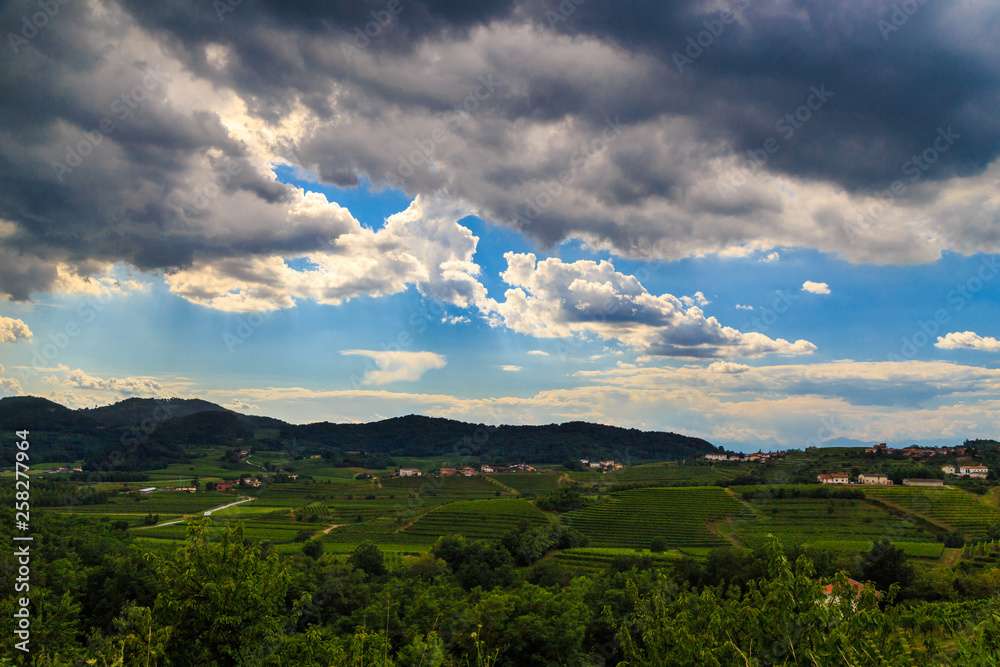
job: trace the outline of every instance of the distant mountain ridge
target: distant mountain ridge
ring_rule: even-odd
[[[79,458],[110,457],[115,450],[126,450],[132,467],[141,465],[143,450],[156,451],[158,457],[181,456],[185,446],[209,444],[267,449],[292,448],[298,456],[354,451],[401,456],[424,457],[478,456],[485,460],[554,463],[580,458],[611,459],[628,462],[644,460],[674,460],[716,451],[717,447],[702,439],[674,433],[646,431],[581,422],[525,426],[491,426],[417,415],[411,415],[362,424],[341,424],[322,422],[296,426],[274,418],[245,415],[201,399],[179,399],[130,398],[108,406],[72,410],[41,397],[12,397],[0,399],[0,426],[2,430],[26,429],[49,434],[62,443],[62,456],[75,455]]]

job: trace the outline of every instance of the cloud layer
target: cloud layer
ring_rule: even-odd
[[[0,290],[14,300],[54,289],[60,263],[82,276],[98,266],[122,262],[144,270],[195,271],[251,256],[273,264],[274,280],[295,282],[271,258],[327,253],[329,238],[357,232],[346,215],[311,217],[303,193],[276,181],[271,164],[292,164],[326,183],[390,185],[429,198],[444,192],[490,222],[513,227],[548,245],[570,237],[630,257],[673,258],[751,250],[766,260],[777,246],[816,248],[857,262],[931,262],[944,250],[971,252],[1000,250],[997,228],[1000,131],[995,122],[1000,68],[995,57],[997,7],[989,4],[926,4],[905,26],[886,35],[878,26],[891,9],[868,2],[745,4],[686,67],[676,66],[692,38],[720,20],[720,9],[697,2],[648,3],[623,14],[614,2],[589,0],[553,22],[549,4],[530,0],[479,3],[468,7],[432,0],[411,3],[360,48],[354,41],[371,18],[368,4],[309,5],[308,10],[265,0],[248,0],[222,17],[210,3],[80,0],[64,7],[39,34],[18,47],[0,78],[4,135],[0,151]],[[14,26],[37,5],[21,0],[0,9],[0,24]],[[336,265],[347,273],[325,298],[335,301],[367,286],[352,283],[351,266]],[[178,289],[196,294],[199,286],[178,278]]]

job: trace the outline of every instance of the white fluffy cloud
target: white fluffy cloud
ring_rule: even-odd
[[[0,343],[9,343],[32,339],[33,335],[28,326],[22,320],[0,316]]]
[[[137,377],[113,378],[103,378],[89,374],[81,369],[76,369],[65,372],[65,377],[51,376],[47,380],[60,382],[67,386],[87,390],[93,390],[112,393],[119,396],[160,396],[164,394],[164,388],[159,382],[151,378]]]
[[[0,396],[20,396],[24,393],[20,384],[15,378],[0,378]]]
[[[360,385],[381,385],[399,381],[413,382],[418,380],[429,370],[443,368],[447,363],[446,357],[435,353],[423,351],[392,351],[360,350],[343,350],[342,355],[353,355],[367,357],[370,361],[363,375],[355,384]]]
[[[512,287],[505,292],[505,302],[490,305],[495,311],[494,323],[500,323],[517,332],[537,337],[554,338],[593,334],[605,340],[614,340],[649,355],[697,358],[754,357],[770,354],[809,354],[817,348],[811,343],[802,339],[792,343],[782,339],[773,340],[760,333],[743,333],[730,327],[724,327],[713,317],[706,317],[702,309],[669,294],[657,296],[648,292],[635,277],[617,272],[611,262],[582,260],[570,263],[552,257],[538,262],[535,255],[509,252],[505,254],[508,266],[501,276]],[[695,298],[704,301],[704,296],[698,293]]]
[[[278,255],[235,257],[196,264],[192,267],[166,276],[171,292],[195,303],[220,310],[242,312],[274,310],[293,307],[297,299],[313,300],[318,303],[336,305],[361,295],[377,297],[401,292],[412,284],[425,295],[463,308],[484,302],[487,293],[478,280],[479,266],[472,261],[478,240],[471,231],[455,222],[465,214],[456,206],[417,197],[406,210],[390,217],[378,232],[364,228],[343,208],[319,194],[300,192],[298,200],[288,213],[293,226],[305,221],[327,236],[328,240],[322,250],[285,257]],[[295,269],[288,263],[296,259],[305,266]]]
[[[830,289],[827,283],[810,281],[805,281],[802,286],[802,291],[806,291],[815,294],[830,294]]]
[[[934,347],[942,349],[967,349],[991,352],[1000,352],[1000,340],[992,337],[984,337],[970,331],[963,332],[952,332],[943,337],[938,337]]]
[[[522,366],[514,365],[502,365],[500,370],[507,372],[520,372],[523,368]]]

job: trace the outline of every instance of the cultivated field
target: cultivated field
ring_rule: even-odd
[[[566,516],[567,523],[589,537],[593,546],[612,547],[648,548],[654,538],[663,538],[669,547],[706,547],[725,546],[729,543],[725,538],[711,532],[707,523],[730,516],[737,517],[750,516],[750,509],[720,487],[695,487],[690,488],[655,488],[626,491]]]

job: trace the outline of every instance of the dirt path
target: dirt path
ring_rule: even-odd
[[[179,519],[150,526],[145,526],[137,527],[141,529],[157,528],[177,524],[197,516],[196,514],[188,514]],[[208,510],[203,513],[204,516],[211,516],[214,512],[243,503],[244,503],[254,499],[251,497],[244,497],[242,500]]]
[[[323,534],[327,534],[332,530],[336,528],[340,527],[345,524],[331,524],[322,531]]]
[[[724,535],[719,529],[719,524],[724,523],[732,524],[734,517],[727,517],[721,520],[710,521],[705,525],[709,532],[716,536],[722,537],[735,546],[741,548],[747,548],[746,545],[739,540],[731,529]]]
[[[215,512],[243,503],[253,500],[253,497],[244,497],[242,500],[222,506],[208,510],[203,513],[204,516],[211,516]]]
[[[940,561],[944,567],[951,567],[958,561],[961,556],[963,549],[958,548],[956,549],[946,549],[945,552]],[[949,551],[952,553],[947,553]]]

